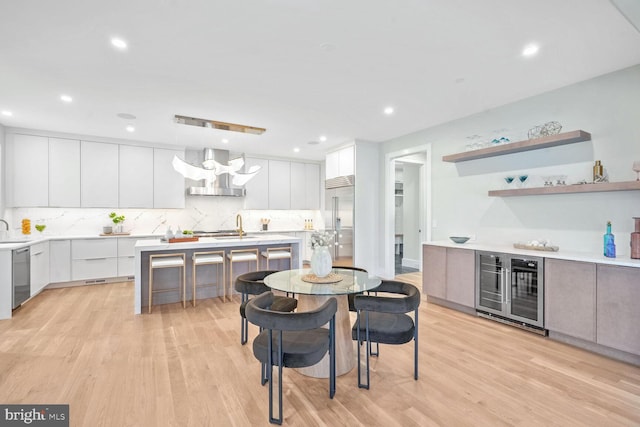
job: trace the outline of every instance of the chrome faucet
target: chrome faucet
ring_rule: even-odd
[[[242,238],[244,233],[243,228],[242,222],[242,218],[241,214],[237,214],[236,219],[236,227],[238,227],[237,231],[238,231],[240,239],[241,238]]]
[[[0,219],[0,222],[4,223],[6,227],[7,236],[9,233],[9,224],[4,219]],[[0,238],[1,240],[2,236],[0,233]]]

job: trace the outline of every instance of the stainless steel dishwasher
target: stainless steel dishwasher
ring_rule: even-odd
[[[12,251],[12,309],[15,309],[30,297],[30,247],[26,247],[24,248],[16,249]]]

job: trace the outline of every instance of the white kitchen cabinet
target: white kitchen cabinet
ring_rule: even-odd
[[[118,160],[119,154],[118,145],[114,144],[83,141],[81,143],[81,207],[108,207],[112,208],[118,206]]]
[[[299,209],[303,210],[316,209],[320,209],[320,166],[317,164],[291,162],[290,168],[291,196],[290,209]]]
[[[55,138],[49,138],[48,147],[49,158],[48,163],[48,175],[49,207],[80,207],[80,190],[81,182],[80,173],[81,169],[80,160],[80,141],[76,140]]]
[[[14,207],[47,207],[49,203],[48,198],[48,137],[14,134],[7,145],[7,175],[7,205]]]
[[[135,237],[117,237],[117,252],[118,256],[117,260],[118,270],[117,277],[133,277],[135,273],[135,245],[138,240],[152,240],[157,238],[155,237],[149,237],[145,238]]]
[[[52,283],[66,282],[71,281],[71,240],[51,240],[49,243],[50,277],[49,282]]]
[[[260,166],[261,168],[257,175],[248,181],[245,185],[246,194],[244,202],[244,208],[249,209],[262,210],[269,209],[269,161],[265,159],[253,158],[245,158],[245,170],[249,170],[250,167],[255,166]]]
[[[290,165],[290,209],[306,209],[306,182],[305,163],[292,163]]]
[[[290,169],[291,163],[286,161],[269,160],[268,186],[269,196],[269,209],[290,209],[291,187],[291,182]]]
[[[155,148],[153,155],[153,208],[185,208],[185,182],[184,177],[173,168],[172,163],[175,154],[184,160],[184,151],[176,150]]]
[[[112,238],[106,239],[85,239],[73,240],[71,246],[72,270],[72,280],[82,280],[117,277],[118,273],[117,266],[117,239]]]
[[[306,203],[304,209],[315,210],[320,209],[320,196],[321,192],[320,173],[320,164],[315,164],[305,163],[305,183]]]
[[[49,241],[37,243],[32,245],[30,249],[30,295],[33,296],[40,292],[49,282],[50,263],[49,256]]]
[[[118,207],[123,208],[153,208],[154,204],[154,149],[149,147],[144,147],[123,145],[119,145],[119,161],[118,165],[119,177],[118,181],[119,185],[119,200]]]
[[[334,177],[340,176],[340,168],[339,151],[335,151],[333,152],[327,153],[325,160],[325,175],[326,179],[336,178]]]
[[[340,176],[354,175],[355,167],[355,155],[354,146],[349,146],[333,152],[331,152],[326,155],[325,170],[326,180]]]

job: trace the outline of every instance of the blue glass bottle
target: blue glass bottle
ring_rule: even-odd
[[[604,235],[604,257],[615,258],[616,256],[616,252],[614,236],[611,231],[611,223],[609,220],[607,223],[606,233]]]

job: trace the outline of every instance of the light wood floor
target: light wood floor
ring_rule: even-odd
[[[245,426],[268,425],[268,390],[259,383],[260,366],[252,354],[251,345],[240,346],[238,304],[211,299],[185,309],[176,304],[155,307],[153,314],[133,315],[133,285],[127,283],[46,290],[15,313],[13,319],[0,321],[0,403],[69,403],[72,426]],[[446,309],[423,301],[420,310],[420,379],[413,381],[413,345],[381,346],[381,357],[372,359],[371,391],[357,389],[356,370],[338,378],[336,398],[328,399],[328,380],[309,378],[287,368],[284,375],[284,408],[285,426],[623,426],[640,425],[640,368],[618,362],[494,322]],[[419,273],[404,277],[419,286]],[[250,339],[256,336],[256,329],[250,329]]]

